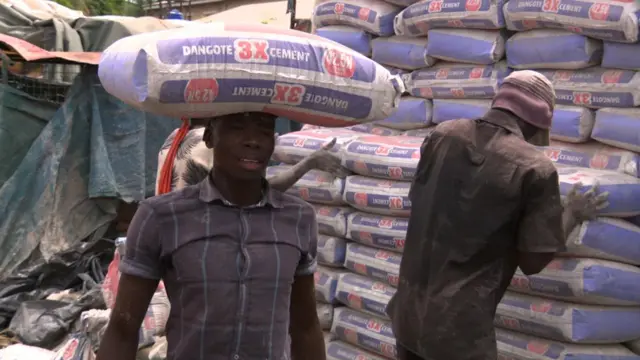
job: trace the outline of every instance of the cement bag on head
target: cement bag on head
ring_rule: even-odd
[[[632,107],[640,105],[640,74],[633,71],[608,69],[597,67],[572,71],[560,70],[540,70],[539,72],[546,76],[554,84],[557,104],[582,106],[592,108],[615,107]]]
[[[599,306],[575,304],[509,292],[507,292],[498,305],[494,324],[499,327],[517,331],[531,335],[543,337],[555,340],[574,343],[613,344],[634,339],[640,336],[640,307]]]
[[[627,217],[640,214],[640,179],[631,176],[610,171],[570,167],[564,167],[558,169],[560,181],[560,191],[563,196],[567,194],[576,183],[582,183],[580,191],[586,191],[597,182],[599,185],[598,193],[609,192],[608,201],[609,205],[605,208],[599,211],[599,215],[617,217]]]
[[[330,151],[335,154],[339,153],[341,146],[359,134],[356,132],[344,129],[334,129],[322,128],[288,133],[277,137],[272,158],[272,160],[288,164],[295,164],[320,149],[334,138],[338,140]]]
[[[640,152],[640,136],[637,135],[640,133],[640,109],[623,109],[605,108],[597,111],[594,128],[591,137],[600,142],[635,152]]]
[[[55,354],[50,360],[95,360],[96,358],[89,339],[85,334],[78,333],[72,335],[67,341]]]
[[[366,56],[371,56],[371,44],[372,36],[364,30],[348,26],[337,25],[335,26],[330,26],[319,28],[315,31],[317,35],[341,44],[349,48]]]
[[[262,25],[211,23],[135,35],[118,40],[103,52],[98,71],[100,79],[106,91],[131,105],[146,111],[172,117],[202,118],[250,111],[265,112],[300,122],[328,126],[341,126],[384,119],[394,111],[398,97],[403,91],[401,82],[382,67],[364,56],[339,44],[308,33]]]
[[[331,1],[323,3],[315,7],[312,20],[314,24],[318,27],[333,25],[346,25],[355,27],[361,29],[378,36],[389,36],[394,34],[393,22],[396,15],[400,12],[401,8],[395,5],[390,4],[380,0],[348,0],[339,2]]]
[[[342,303],[353,309],[384,318],[388,318],[385,311],[387,305],[392,297],[395,293],[396,289],[388,285],[360,275],[346,273],[341,275],[337,285],[336,298]]]
[[[550,146],[541,148],[546,156],[558,166],[569,166],[605,170],[609,170],[637,177],[640,177],[640,154],[615,148],[595,142],[580,144],[570,144],[552,141]]]
[[[389,136],[400,135],[401,131],[384,127],[385,126],[379,126],[375,123],[368,123],[366,124],[360,124],[353,126],[347,128],[347,129],[361,133],[377,135],[384,136]]]
[[[636,354],[640,354],[640,339],[636,339],[638,340],[631,341],[624,344],[630,349],[630,350]],[[639,358],[640,360],[640,357]]]
[[[318,237],[317,254],[317,260],[319,264],[331,267],[342,267],[345,261],[346,247],[346,241],[345,239],[333,236],[329,236],[320,234]]]
[[[45,349],[33,346],[30,346],[18,343],[17,344],[10,345],[0,350],[0,360],[50,360],[55,354],[55,352]]]
[[[420,148],[423,142],[423,139],[405,136],[391,136],[387,137],[377,136],[362,136],[355,139],[345,147],[342,156],[342,165],[355,173],[367,176],[397,180],[411,181],[415,175],[416,168],[420,157]]]
[[[317,301],[323,303],[332,304],[336,303],[335,294],[339,275],[345,272],[344,270],[332,269],[318,265],[316,272],[314,273],[315,289],[315,296]]]
[[[347,216],[354,211],[352,208],[348,207],[324,206],[316,205],[314,206],[316,213],[316,218],[318,225],[318,230],[320,234],[345,238],[347,229],[346,224]]]
[[[411,208],[411,202],[408,195],[411,186],[410,182],[393,181],[366,177],[362,176],[348,176],[346,182],[343,197],[346,203],[359,210],[376,214],[407,217],[409,216]]]
[[[444,63],[439,63],[430,68],[414,71],[411,75],[406,84],[410,94],[418,97],[440,99],[451,99],[455,98],[460,99],[468,98],[475,99],[489,99],[493,98],[502,80],[508,75],[510,71],[506,66],[506,62],[500,62],[490,65],[479,65]]]
[[[433,99],[433,122],[436,124],[451,120],[464,119],[480,119],[491,107],[491,100],[475,100],[441,99]]]
[[[339,308],[334,311],[334,321],[332,327],[332,333],[336,334],[337,338],[340,340],[391,359],[397,359],[396,342],[392,330],[391,322],[387,320],[367,314],[343,307]]]
[[[637,43],[633,44],[628,44],[605,41],[603,48],[604,49],[602,61],[602,66],[606,68],[613,68],[640,71],[640,44]]]
[[[591,38],[564,30],[546,29],[538,29],[517,33],[508,39],[506,43],[506,56],[509,67],[520,70],[533,69],[580,69],[600,64],[603,52],[602,41]]]
[[[570,360],[640,360],[640,358],[620,344],[601,345],[572,344],[553,341],[499,328],[495,328],[498,353],[498,359],[529,360],[549,360],[547,359]]]
[[[344,180],[335,176],[330,173],[315,169],[308,172],[290,188],[287,191],[287,193],[301,198],[306,201],[313,203],[333,205],[338,205],[343,204],[342,197],[342,193],[344,186]],[[267,168],[267,179],[292,168],[288,165],[279,165],[277,166],[271,166]]]
[[[330,304],[320,303],[316,303],[316,309],[319,321],[322,329],[325,330],[329,330],[331,327],[333,316],[334,307]]]
[[[584,258],[555,258],[540,274],[526,276],[518,269],[512,279],[509,289],[517,292],[578,303],[596,305],[605,305],[636,306],[640,304],[640,267],[609,261]]]
[[[428,128],[411,130],[403,132],[401,136],[415,137],[418,138],[423,139],[428,136],[435,130],[435,126],[433,126]]]
[[[573,106],[557,105],[554,109],[552,122],[552,126],[550,134],[551,139],[574,143],[584,142],[589,140],[595,119],[595,112],[586,108]]]
[[[586,221],[574,228],[567,240],[567,247],[566,254],[579,257],[588,257],[609,260],[635,265],[640,265],[640,227],[634,225],[624,220],[611,218],[598,218],[591,221]]]
[[[346,343],[341,341],[333,341],[326,346],[326,360],[385,360],[388,359],[368,352],[360,348]]]
[[[408,130],[426,127],[432,125],[432,104],[430,100],[410,96],[406,96],[401,98],[398,109],[393,115],[382,121],[377,122],[377,124],[387,127],[399,130]]]
[[[505,54],[505,33],[498,30],[478,30],[456,29],[433,29],[428,31],[428,37],[427,54],[435,58],[447,61],[476,64],[492,64],[502,59]]]
[[[404,251],[406,233],[408,228],[408,219],[397,217],[390,217],[360,212],[354,212],[348,216],[347,223],[347,238],[359,243],[400,253]]]
[[[421,36],[426,36],[429,30],[435,28],[449,28],[453,27],[458,28],[481,29],[499,29],[504,27],[504,19],[502,15],[502,6],[504,2],[501,0],[468,0],[464,1],[450,0],[425,0],[409,6],[405,9],[395,18],[394,26],[396,35]]]
[[[394,287],[398,286],[400,266],[402,255],[398,253],[374,248],[356,243],[349,243],[347,246],[346,258],[344,267],[356,273],[378,280],[382,281]]]
[[[511,0],[504,5],[504,13],[507,29],[515,31],[523,31],[532,29],[547,28],[564,29],[576,32],[586,36],[598,39],[632,43],[638,41],[638,21],[636,13],[640,8],[632,1],[598,0],[580,0],[568,2],[560,1],[545,1]]]
[[[434,65],[436,60],[427,55],[427,38],[414,38],[402,36],[392,36],[390,37],[381,37],[372,41],[372,59],[381,64],[407,70],[414,70]]]

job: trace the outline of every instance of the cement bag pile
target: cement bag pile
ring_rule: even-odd
[[[500,83],[510,72],[504,61],[488,65],[479,65],[442,62],[437,64],[432,67],[414,71],[406,81],[407,89],[411,95],[430,99],[491,99],[495,94]]]
[[[342,341],[336,340],[337,341],[332,341],[326,344],[326,360],[384,360],[385,358],[379,356],[371,353],[366,352],[359,348],[349,344]]]
[[[286,192],[312,203],[332,205],[343,205],[342,194],[344,186],[344,180],[335,176],[330,173],[318,170],[312,170],[308,172]],[[275,166],[271,166],[267,168],[267,179],[284,172],[290,169],[291,165],[279,165]]]
[[[619,360],[640,360],[640,356],[638,356],[623,346],[618,344],[603,344],[593,345],[564,343],[526,335],[522,333],[496,328],[496,335],[498,354],[501,359],[529,359],[534,360],[557,359],[570,360],[568,359]]]
[[[551,132],[550,133],[551,139],[573,143],[581,143],[586,142],[590,139],[595,120],[595,112],[587,108],[573,106],[557,105],[554,110],[553,115]]]
[[[427,39],[394,35],[393,23],[396,15],[405,7],[418,1],[380,1],[350,0],[346,2],[325,2],[315,7],[313,19],[317,34],[345,45],[356,51],[363,53],[362,48],[370,49],[372,60],[386,68],[392,75],[400,75],[404,85],[410,75],[411,71],[429,67],[435,64],[436,59],[427,55]],[[413,97],[404,97],[400,102],[397,111],[383,120],[370,124],[356,125],[348,128],[355,131],[376,135],[390,136],[399,135],[403,131],[427,127],[431,125],[431,100],[420,99]],[[363,33],[368,33],[372,39],[365,44]],[[345,30],[345,25],[352,28]]]
[[[368,33],[364,30],[353,27],[341,25],[337,25],[333,26],[327,26],[316,29],[316,34],[322,37],[339,43],[360,53],[365,56],[370,57],[372,52],[372,48],[371,44],[372,38],[372,34]]]
[[[584,144],[577,144],[565,143],[558,141],[551,141],[550,145],[542,148],[545,155],[559,167],[563,166],[588,168],[600,170],[607,170],[629,175],[636,177],[640,177],[640,154],[634,152],[613,147],[595,142],[591,142]]]
[[[637,13],[640,9],[640,5],[633,1],[597,0],[583,0],[572,3],[565,3],[561,1],[543,1],[511,0],[504,5],[504,16],[507,28],[513,31],[524,31],[534,29],[566,29],[590,37],[603,40],[627,43],[636,43],[639,39],[638,34],[639,30]]]
[[[599,344],[609,344],[625,342],[640,337],[640,307],[618,306],[607,306],[585,305],[553,300],[521,294],[507,292],[501,301],[497,309],[495,320],[496,325],[511,330],[524,332],[528,334],[557,341],[572,343]]]
[[[402,80],[363,55],[340,44],[312,34],[262,25],[238,25],[219,23],[211,23],[177,29],[135,35],[118,40],[103,52],[98,71],[100,79],[106,91],[125,102],[143,110],[172,117],[188,117],[199,118],[250,111],[266,112],[301,122],[333,127],[380,120],[392,114],[404,89]],[[371,29],[380,28],[380,12],[370,11],[375,20]],[[394,12],[388,14],[390,25]],[[352,8],[344,8],[348,14]],[[368,15],[362,23],[368,23]]]
[[[599,142],[635,152],[640,152],[640,115],[640,109],[634,108],[623,109],[613,108],[604,108],[596,111],[596,119],[592,135],[592,138]]]
[[[361,136],[353,139],[343,148],[342,155],[342,165],[348,169],[360,175],[384,179],[406,181],[411,181],[415,175],[416,169],[420,156],[420,148],[423,142],[422,138],[406,136],[394,136],[390,137],[374,136]],[[380,185],[388,186],[389,182],[380,182]]]
[[[354,357],[349,359],[361,359],[369,352],[379,355],[387,359],[396,359],[397,353],[394,336],[392,330],[390,321],[385,319],[354,310],[346,307],[335,309],[332,332],[336,337],[340,341],[347,344],[354,345],[358,348],[358,353]]]
[[[364,135],[354,138],[341,148],[343,165],[357,174],[347,177],[342,199],[355,210],[347,215],[346,237],[354,242],[347,244],[344,265],[347,271],[339,276],[335,298],[347,307],[335,310],[332,331],[339,341],[355,346],[363,351],[362,356],[368,356],[367,351],[394,360],[396,355],[395,342],[384,309],[395,292],[399,279],[399,267],[404,246],[410,208],[408,194],[419,158],[423,138],[408,136],[378,136]],[[409,131],[429,131],[428,127]]]
[[[272,156],[272,160],[286,164],[294,165],[317,150],[336,137],[337,141],[334,147],[330,151],[338,155],[342,145],[349,142],[353,138],[360,134],[346,129],[336,129],[320,128],[288,133],[280,136],[276,139],[275,148]]]
[[[436,124],[451,120],[464,119],[477,119],[483,116],[491,107],[491,100],[472,100],[444,99],[433,99],[433,123]]]

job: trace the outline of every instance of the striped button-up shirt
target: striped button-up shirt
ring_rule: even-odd
[[[252,207],[240,208],[224,200],[207,176],[203,182],[168,194],[148,199],[141,203],[128,231],[126,252],[120,267],[122,273],[150,279],[163,279],[172,305],[167,328],[168,360],[277,360],[286,359],[288,351],[287,341],[291,287],[295,276],[312,275],[316,267],[317,225],[313,208],[302,200],[265,187],[265,196],[261,203]]]

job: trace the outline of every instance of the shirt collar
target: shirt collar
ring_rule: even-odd
[[[514,115],[508,112],[498,109],[490,109],[482,118],[483,121],[487,122],[492,124],[503,128],[513,134],[524,140],[524,136],[517,122],[518,118]]]
[[[209,203],[219,201],[228,206],[238,207],[238,206],[224,198],[212,182],[211,176],[207,176],[199,185],[199,199],[204,202]],[[262,199],[259,203],[246,207],[250,208],[270,206],[274,208],[283,208],[282,199],[282,194],[271,189],[267,180],[263,178],[262,180],[263,186],[263,195]]]

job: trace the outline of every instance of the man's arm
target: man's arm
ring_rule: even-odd
[[[317,169],[331,173],[336,176],[340,177],[344,177],[348,175],[348,171],[341,167],[339,158],[328,152],[336,143],[336,137],[332,141],[326,144],[321,148],[302,160],[298,163],[290,168],[268,179],[270,186],[278,191],[285,192],[291,187],[310,170]]]
[[[160,255],[160,239],[158,235],[158,223],[152,208],[145,203],[141,203],[128,229],[125,255],[121,258],[120,269],[121,275],[114,307],[97,356],[97,360],[135,360],[138,347],[138,336],[140,327],[147,312],[148,306],[161,278]]]
[[[309,246],[308,251],[298,266],[292,289],[290,311],[290,326],[289,330],[291,338],[291,352],[293,360],[326,360],[325,345],[321,327],[317,315],[314,282],[314,273],[316,268],[317,224],[314,209],[308,206],[305,210],[301,224],[309,227],[308,239]]]
[[[524,275],[532,275],[538,273],[544,269],[554,257],[555,253],[566,250],[566,235],[576,224],[566,215],[562,205],[559,189],[558,175],[555,169],[550,169],[544,175],[535,177],[525,190],[525,201],[524,212],[519,224],[517,241],[518,259],[518,264]],[[565,231],[567,226],[572,228]]]

